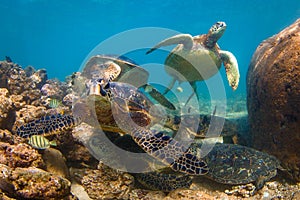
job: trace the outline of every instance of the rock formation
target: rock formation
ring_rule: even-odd
[[[250,130],[253,140],[253,146],[258,149],[262,150],[274,155],[279,158],[282,164],[292,175],[295,180],[300,181],[300,150],[299,146],[300,142],[300,18],[297,21],[276,35],[262,42],[258,47],[252,58],[247,76],[247,95]]]

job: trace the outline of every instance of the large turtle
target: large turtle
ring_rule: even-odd
[[[222,63],[224,64],[226,71],[228,81],[233,90],[236,90],[238,86],[240,76],[237,61],[234,55],[228,51],[221,50],[217,44],[218,39],[222,36],[226,28],[225,22],[216,22],[209,30],[207,34],[199,35],[194,37],[189,34],[179,34],[162,41],[145,53],[148,54],[160,47],[177,44],[180,44],[174,48],[165,60],[165,71],[173,77],[173,79],[165,93],[167,93],[173,87],[176,81],[180,82],[189,81],[194,91],[188,100],[188,102],[195,92],[198,98],[196,81],[200,81],[207,80],[219,71]]]

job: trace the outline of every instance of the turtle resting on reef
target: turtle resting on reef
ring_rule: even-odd
[[[233,90],[236,90],[238,86],[240,76],[237,61],[235,57],[231,52],[222,50],[218,47],[217,41],[223,34],[225,32],[226,26],[225,22],[216,22],[209,30],[207,34],[199,35],[194,37],[188,34],[179,34],[162,41],[145,53],[148,54],[161,47],[178,44],[171,52],[165,60],[165,69],[167,73],[171,75],[173,79],[165,93],[172,89],[176,81],[180,82],[189,81],[194,91],[187,101],[188,102],[196,91],[197,98],[199,99],[197,92],[197,87],[196,82],[199,81],[207,80],[218,72],[222,63],[224,64],[226,71],[228,81]]]
[[[244,184],[255,182],[256,189],[259,189],[263,187],[264,183],[274,177],[277,173],[277,169],[282,169],[279,162],[275,157],[263,152],[247,147],[239,145],[233,144],[216,143],[210,152],[203,158],[207,163],[209,168],[209,172],[205,176],[217,182],[227,184],[233,185]],[[201,152],[201,144],[197,143],[193,143],[190,148],[194,151],[194,156]]]
[[[247,147],[241,145],[220,143],[216,143],[206,156],[203,157],[208,166],[209,172],[203,176],[217,182],[230,185],[238,185],[251,183],[255,183],[255,190],[261,189],[264,185],[264,183],[274,177],[277,173],[277,169],[282,169],[279,162],[275,157],[263,152]],[[168,191],[173,190],[179,187],[189,187],[191,183],[191,179],[183,175],[178,175],[164,169],[159,173],[147,173],[135,175],[140,183],[151,189]],[[127,135],[125,135],[115,140],[115,144],[126,150],[138,153],[141,152],[140,147]],[[190,148],[194,155],[198,156],[201,151],[201,142],[199,143],[192,143]],[[97,154],[104,154],[104,151],[98,151]],[[168,175],[164,173],[168,171]]]

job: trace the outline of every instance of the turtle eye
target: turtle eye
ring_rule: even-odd
[[[103,89],[100,85],[100,93],[102,96],[106,96],[107,94],[108,93],[104,90]]]
[[[104,79],[100,78],[96,80],[97,82],[101,83],[103,80]]]

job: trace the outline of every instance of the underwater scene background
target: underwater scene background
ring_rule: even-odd
[[[228,27],[224,35],[218,42],[221,49],[231,51],[237,58],[241,75],[239,87],[235,93],[245,94],[246,84],[245,78],[251,57],[256,48],[261,41],[275,34],[294,21],[300,15],[299,4],[297,0],[287,1],[283,0],[271,1],[240,1],[236,0],[228,1],[219,0],[212,2],[193,0],[179,2],[170,0],[137,1],[81,0],[74,1],[56,0],[52,1],[40,0],[2,0],[0,4],[2,15],[1,19],[0,48],[0,57],[10,56],[15,62],[23,66],[31,65],[37,68],[46,68],[49,78],[58,78],[62,80],[73,72],[77,71],[86,57],[94,47],[106,39],[114,35],[127,30],[146,27],[159,27],[171,29],[179,32],[193,35],[205,34],[215,21],[225,21]],[[166,54],[158,53],[146,56],[142,50],[138,53],[132,53],[130,58],[139,64],[156,63],[163,64]],[[151,73],[151,77],[160,76],[164,73],[163,66],[153,66]],[[231,97],[233,93],[226,80],[224,66],[221,71],[227,95]],[[169,76],[165,74],[166,80],[169,80]],[[159,40],[151,42],[155,45]]]

